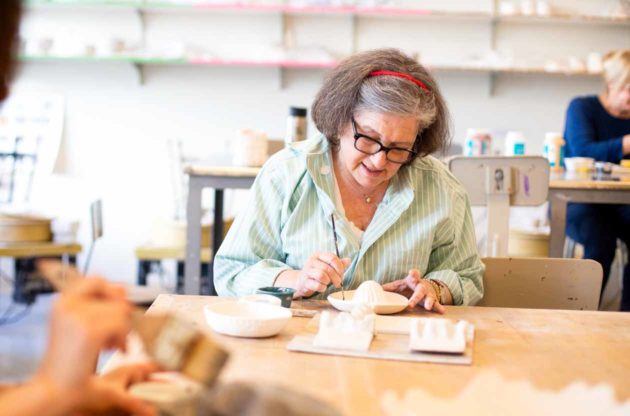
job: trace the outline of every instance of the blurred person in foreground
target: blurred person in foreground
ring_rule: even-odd
[[[102,349],[113,348],[125,348],[126,336],[130,329],[132,306],[127,302],[124,289],[114,286],[99,278],[90,277],[83,280],[60,295],[52,308],[48,344],[45,356],[38,370],[31,380],[18,385],[0,385],[0,415],[25,416],[52,416],[72,414],[118,414],[123,413],[144,416],[156,415],[154,408],[126,392],[128,386],[146,379],[150,373],[156,370],[154,364],[140,364],[120,368],[102,376],[94,376],[94,366]],[[0,105],[7,98],[13,66],[13,58],[21,11],[20,0],[0,0]]]

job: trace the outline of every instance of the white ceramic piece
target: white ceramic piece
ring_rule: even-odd
[[[534,1],[535,0],[522,0],[521,3],[521,13],[526,16],[531,16],[535,14],[536,10],[536,5]]]
[[[129,389],[129,393],[134,396],[142,399],[154,405],[160,412],[160,414],[175,414],[183,416],[195,416],[197,413],[198,402],[201,389],[195,386],[177,383],[161,381],[151,381],[133,384]]]
[[[213,330],[222,334],[239,337],[250,337],[254,338],[269,337],[277,334],[282,331],[292,317],[291,311],[287,308],[265,303],[248,301],[231,300],[209,304],[204,307],[204,314],[209,325]]]
[[[376,314],[391,314],[399,312],[405,309],[408,305],[408,298],[396,293],[383,291],[381,287],[381,291],[378,295],[378,301],[375,303],[369,303],[365,301],[368,295],[361,296],[357,299],[356,294],[360,291],[345,291],[345,300],[342,298],[342,292],[336,292],[329,295],[327,299],[333,307],[341,311],[350,312],[359,304],[365,304],[371,307]],[[364,282],[360,287],[364,285],[370,282]],[[372,282],[379,286],[377,282]],[[369,297],[373,296],[373,292]]]
[[[505,16],[509,16],[513,15],[517,13],[517,9],[514,4],[510,1],[503,1],[499,4],[499,8],[500,14]]]
[[[369,306],[373,306],[381,303],[384,298],[384,294],[385,292],[382,287],[378,282],[374,281],[364,281],[358,288],[355,293],[353,298],[355,303],[361,303],[365,304]]]
[[[313,342],[314,347],[364,351],[368,351],[374,335],[375,321],[375,315],[371,313],[363,315],[343,312],[333,318],[329,311],[323,311],[320,317],[319,330]]]
[[[536,13],[540,16],[549,16],[552,12],[550,4],[547,0],[537,0],[536,5]]]
[[[413,351],[455,353],[460,354],[465,352],[466,344],[466,333],[469,324],[465,321],[459,321],[455,324],[452,320],[440,318],[416,318],[411,321],[410,336],[410,349]]]

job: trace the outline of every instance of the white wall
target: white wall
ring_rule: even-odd
[[[145,69],[146,83],[140,86],[133,66],[123,63],[24,63],[16,80],[14,92],[36,91],[62,93],[67,103],[64,137],[54,180],[39,190],[39,201],[52,211],[85,218],[89,201],[96,195],[104,198],[105,235],[95,251],[92,270],[119,280],[133,280],[137,270],[132,250],[139,244],[149,239],[153,222],[173,217],[173,199],[166,139],[183,139],[187,154],[221,163],[229,162],[229,143],[236,130],[248,127],[266,131],[271,137],[283,137],[287,108],[291,105],[309,106],[325,74],[320,70],[285,70],[285,88],[279,86],[280,70],[273,68],[166,66],[150,66]],[[488,73],[436,73],[453,115],[455,141],[462,143],[467,127],[488,127],[496,131],[497,143],[507,130],[522,130],[528,138],[528,153],[540,153],[545,131],[562,131],[566,104],[575,95],[597,93],[601,86],[597,78],[542,75],[498,75],[495,95],[490,97]],[[173,50],[181,49],[182,43],[224,54],[265,56],[281,39],[280,16],[275,14],[190,12],[149,13],[147,20],[147,44],[154,48],[167,44]],[[391,46],[433,57],[456,57],[465,54],[484,55],[490,48],[490,23],[486,21],[361,17],[357,18],[358,49]],[[519,50],[517,56],[553,57],[575,55],[585,57],[588,53],[628,45],[630,26],[499,23],[498,48]],[[65,8],[61,10],[39,10],[30,13],[23,29],[24,35],[58,33],[69,38],[84,38],[96,43],[107,33],[138,42],[140,35],[138,19],[131,10],[114,10]],[[351,51],[351,19],[347,16],[301,16],[287,19],[298,46],[324,45],[336,56]],[[480,10],[489,10],[489,1],[466,2],[449,1],[449,8],[474,4]],[[228,209],[237,210],[243,198],[233,199]],[[84,227],[80,238],[87,242],[88,230]],[[594,2],[581,0],[587,10]]]

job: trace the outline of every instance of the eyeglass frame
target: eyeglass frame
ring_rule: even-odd
[[[378,140],[363,134],[357,132],[355,117],[351,117],[351,122],[354,134],[354,148],[363,154],[372,155],[378,154],[380,152],[384,150],[387,161],[394,163],[403,165],[407,163],[414,157],[418,154],[418,152],[411,150],[399,147],[391,147],[385,146]],[[370,153],[362,150],[357,147],[357,142],[359,138],[363,138],[380,146],[376,152]],[[392,160],[388,158],[388,153],[393,150],[406,151],[409,155],[406,161],[402,162]]]

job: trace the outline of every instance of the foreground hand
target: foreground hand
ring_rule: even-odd
[[[43,363],[38,372],[39,376],[47,380],[53,380],[59,389],[78,396],[94,372],[99,353],[104,348],[125,348],[126,336],[130,329],[132,307],[126,300],[124,289],[108,283],[101,278],[89,277],[81,280],[63,292],[52,308],[48,348]]]
[[[80,402],[77,409],[78,414],[110,414],[116,411],[122,412],[139,416],[155,416],[157,413],[154,407],[140,399],[129,394],[127,390],[131,385],[148,380],[149,375],[158,370],[154,364],[148,363],[125,366],[121,367],[101,376],[92,376],[88,382]]]
[[[419,305],[428,311],[433,311],[441,314],[445,313],[445,308],[439,302],[437,293],[429,281],[422,279],[420,272],[416,269],[411,269],[408,275],[403,279],[397,280],[383,285],[384,290],[401,294],[409,299],[409,307],[412,308]]]

